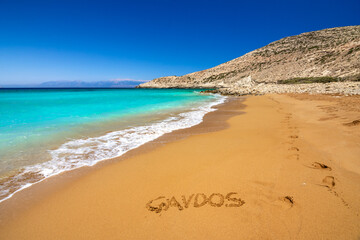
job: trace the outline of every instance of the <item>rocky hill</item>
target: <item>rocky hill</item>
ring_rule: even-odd
[[[224,88],[233,91],[254,86],[267,84],[282,83],[296,83],[296,79],[309,80],[319,79],[333,81],[360,81],[360,25],[356,26],[340,27],[311,32],[303,33],[299,35],[287,37],[271,43],[263,47],[248,53],[240,57],[212,68],[178,77],[177,76],[161,77],[140,85],[138,87],[147,88]]]

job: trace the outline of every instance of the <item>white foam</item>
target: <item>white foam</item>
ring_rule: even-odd
[[[202,122],[204,115],[209,112],[215,111],[214,106],[225,102],[226,97],[217,95],[215,100],[197,108],[194,108],[187,112],[181,113],[174,117],[170,117],[162,121],[153,123],[149,125],[134,127],[119,131],[112,132],[102,136],[98,137],[84,139],[72,140],[60,146],[58,149],[49,151],[53,159],[43,163],[25,167],[16,178],[25,180],[25,176],[29,174],[40,176],[40,179],[35,182],[31,183],[24,181],[17,190],[9,194],[9,189],[1,189],[4,185],[0,187],[0,194],[7,197],[0,200],[0,202],[10,198],[17,192],[43,180],[47,178],[61,173],[67,171],[79,168],[85,166],[92,166],[101,161],[120,156],[129,151],[172,131],[191,127],[197,125]]]

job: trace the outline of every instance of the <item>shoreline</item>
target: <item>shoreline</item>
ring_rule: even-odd
[[[215,131],[223,129],[227,127],[225,119],[227,119],[237,112],[225,114],[221,111],[227,111],[227,105],[231,106],[232,102],[241,102],[245,99],[242,97],[226,97],[225,102],[213,106],[214,110],[205,114],[201,123],[187,128],[174,130],[174,131],[165,134],[151,141],[145,143],[138,147],[127,152],[120,156],[98,161],[95,165],[89,166],[84,166],[60,173],[43,179],[19,190],[15,192],[10,196],[0,201],[0,222],[8,213],[8,208],[13,209],[18,209],[14,212],[20,212],[24,210],[20,203],[25,199],[31,204],[40,200],[43,195],[47,195],[49,192],[53,192],[52,188],[60,188],[67,185],[79,178],[110,164],[120,161],[123,161],[136,155],[144,153],[152,150],[167,143],[185,138],[189,136],[201,133]],[[211,121],[215,118],[220,119],[215,123]]]
[[[360,205],[357,200],[360,196],[360,166],[358,159],[360,152],[359,107],[360,97],[337,97],[318,95],[264,95],[231,101],[214,112],[206,114],[203,122],[197,126],[168,134],[154,141],[124,155],[121,161],[109,160],[90,168],[60,176],[56,182],[39,185],[38,193],[43,193],[42,198],[32,196],[33,201],[15,213],[15,206],[10,204],[6,207],[0,204],[0,211],[4,215],[0,220],[0,235],[7,239],[46,239],[50,236],[56,236],[62,239],[150,239],[181,239],[185,236],[192,239],[257,239],[261,238],[280,239],[306,239],[313,238],[340,239],[355,239],[360,236]],[[18,205],[22,204],[20,192],[17,197]],[[29,191],[23,197],[32,198]],[[32,194],[38,196],[34,188]]]
[[[92,166],[100,162],[119,157],[125,153],[134,149],[163,135],[180,129],[189,128],[200,123],[206,114],[215,110],[213,107],[226,101],[226,97],[213,95],[213,100],[205,102],[199,105],[182,109],[182,111],[174,110],[170,113],[163,113],[162,118],[159,118],[160,114],[156,114],[156,118],[152,117],[151,122],[142,120],[142,124],[129,122],[127,127],[105,132],[101,135],[89,136],[86,138],[71,138],[54,148],[48,148],[47,152],[51,152],[48,161],[31,164],[12,171],[12,174],[6,175],[1,179],[0,198],[0,203],[9,199],[15,194],[23,190],[54,176],[83,167]],[[76,149],[81,148],[83,152],[87,152],[86,156],[83,154],[78,154]],[[140,119],[144,117],[139,115]]]

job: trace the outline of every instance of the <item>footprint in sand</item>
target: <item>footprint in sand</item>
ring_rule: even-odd
[[[289,196],[286,196],[281,199],[291,208],[292,206],[293,208],[294,202],[294,201],[293,197]]]
[[[313,162],[311,168],[318,169],[322,169],[331,171],[332,169],[332,168],[322,163],[317,162]]]
[[[293,151],[297,151],[298,153],[299,149],[298,147],[292,147],[287,150]]]
[[[254,205],[263,206],[264,204],[269,205],[286,210],[290,209],[291,208],[295,205],[295,202],[293,197],[289,195],[284,196],[283,193],[277,192],[276,191],[276,184],[271,182],[255,181],[253,181],[254,185],[252,185],[252,191],[247,193],[249,196],[249,194],[253,196]]]
[[[342,125],[349,126],[355,126],[360,125],[360,119],[358,119],[351,122],[347,123],[345,123]]]
[[[323,185],[321,186],[327,187],[331,193],[333,193],[336,197],[340,198],[342,202],[345,207],[350,208],[349,204],[344,200],[344,198],[339,195],[338,192],[334,191],[333,189],[335,186],[335,180],[333,176],[326,176],[323,180]]]
[[[322,183],[323,181],[323,185],[321,186],[324,186],[330,189],[333,189],[331,188],[335,187],[335,180],[333,176],[327,176],[323,179]]]

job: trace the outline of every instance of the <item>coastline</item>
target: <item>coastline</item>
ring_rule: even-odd
[[[360,236],[359,203],[360,189],[358,185],[360,168],[357,158],[360,153],[357,109],[347,109],[345,105],[337,105],[339,99],[329,96],[309,96],[265,95],[246,97],[243,108],[242,100],[236,100],[219,107],[217,111],[206,114],[203,122],[195,127],[175,131],[124,155],[118,159],[103,162],[92,168],[76,170],[58,177],[67,183],[55,189],[50,186],[55,179],[21,192],[7,203],[0,206],[3,216],[0,220],[0,237],[7,239],[46,239],[50,236],[69,239],[181,239],[185,238],[198,239],[229,239],[238,238],[303,239],[314,238],[337,239],[354,239]],[[31,198],[31,191],[35,192],[36,200],[16,213],[12,212],[16,204],[22,204],[22,197]],[[212,199],[203,205],[191,201],[192,193],[194,198],[205,195]],[[160,212],[156,213],[160,205],[154,200],[163,196],[168,199]],[[226,207],[230,200],[241,199],[236,206]],[[45,193],[40,200],[36,191]]]
[[[198,92],[199,101],[192,101],[193,105],[173,106],[171,110],[163,111],[160,110],[151,114],[147,113],[140,114],[124,117],[119,117],[115,120],[101,123],[84,125],[83,132],[73,136],[62,136],[60,142],[49,145],[40,142],[31,149],[23,149],[18,156],[22,164],[1,176],[0,189],[0,203],[12,197],[14,194],[56,175],[79,168],[87,166],[92,166],[99,162],[121,156],[125,153],[157,138],[167,133],[180,129],[188,128],[201,123],[203,117],[206,113],[214,111],[213,106],[223,103],[227,97],[216,95],[208,95],[201,96]],[[59,138],[56,133],[49,137],[48,141]],[[7,159],[11,162],[11,155],[7,156],[6,153],[1,158]],[[91,131],[97,129],[103,128],[101,134]],[[73,132],[78,131],[74,127]]]
[[[18,213],[26,210],[26,207],[22,205],[23,200],[28,201],[30,205],[39,201],[43,196],[53,192],[71,183],[77,179],[105,166],[115,163],[152,150],[167,143],[185,138],[189,136],[201,133],[216,131],[227,128],[226,118],[227,119],[236,114],[241,114],[237,111],[232,111],[228,109],[234,104],[240,103],[245,99],[242,97],[226,97],[222,103],[213,106],[214,111],[210,111],[205,114],[202,121],[198,124],[185,128],[181,128],[165,134],[155,139],[145,143],[136,148],[130,150],[120,156],[106,159],[98,162],[94,165],[86,166],[86,165],[48,177],[18,190],[8,197],[0,201],[0,222],[8,216],[13,214],[12,211]],[[11,212],[7,210],[11,208]]]

